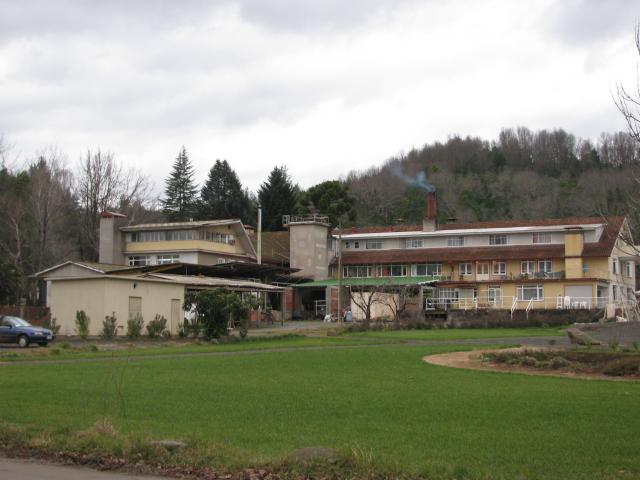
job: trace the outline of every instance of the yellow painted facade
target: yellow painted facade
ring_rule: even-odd
[[[237,255],[243,255],[246,253],[242,248],[238,242],[233,245],[202,240],[179,240],[175,241],[141,242],[129,242],[126,244],[125,251],[126,254],[139,254],[159,252],[201,251],[216,253],[221,253]]]

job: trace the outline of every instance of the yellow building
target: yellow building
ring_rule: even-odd
[[[100,230],[99,263],[134,266],[160,265],[171,263],[181,263],[211,265],[235,261],[256,262],[256,253],[242,222],[237,219],[144,224],[124,226],[125,218],[121,213],[105,212],[101,215]]]
[[[328,277],[302,285],[301,298],[311,297],[309,293],[326,287],[325,299],[327,311],[337,312],[336,304],[337,293],[329,290],[337,288],[339,272],[342,276],[341,283],[347,290],[393,291],[408,285],[419,287],[419,304],[425,309],[486,309],[493,308],[517,310],[587,308],[607,308],[610,316],[618,309],[633,308],[636,302],[636,251],[627,241],[630,237],[626,220],[622,217],[601,217],[467,223],[437,224],[435,194],[427,196],[427,215],[422,225],[400,225],[343,229],[332,234],[334,244]],[[358,309],[343,291],[343,306],[351,304],[352,309]]]

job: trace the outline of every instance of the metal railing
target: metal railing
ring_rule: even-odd
[[[282,220],[283,226],[287,226],[291,224],[298,223],[313,223],[330,224],[328,215],[312,214],[302,214],[300,215],[283,215]]]
[[[515,310],[524,310],[528,312],[532,310],[547,309],[559,310],[604,308],[608,305],[612,305],[618,308],[634,309],[638,302],[633,299],[612,300],[607,297],[580,297],[560,296],[524,299],[511,296],[498,296],[490,297],[486,296],[462,297],[457,296],[447,297],[435,297],[429,300],[429,304],[436,308],[446,310],[450,309],[463,310],[509,309],[512,315]]]

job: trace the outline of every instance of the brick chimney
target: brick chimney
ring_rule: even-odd
[[[423,220],[423,231],[428,232],[435,231],[437,227],[436,220],[437,222],[437,200],[435,192],[428,192],[426,198],[426,209],[425,216]]]

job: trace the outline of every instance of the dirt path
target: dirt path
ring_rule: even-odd
[[[78,466],[65,466],[20,459],[9,459],[0,457],[0,479],[5,480],[161,480],[162,477],[157,477],[138,475],[130,475],[108,472],[101,472]]]
[[[484,362],[481,359],[483,353],[494,352],[498,350],[473,350],[475,351],[453,352],[431,355],[423,357],[424,362],[434,365],[466,369],[506,373],[513,373],[537,376],[544,376],[564,378],[571,378],[591,380],[623,381],[630,382],[637,382],[638,380],[634,378],[614,377],[601,374],[591,374],[560,371],[555,371],[535,370],[530,368],[512,365],[506,365]],[[499,350],[502,351],[520,351],[528,347],[519,347],[517,348]]]
[[[352,349],[394,347],[413,347],[423,345],[525,345],[530,347],[548,345],[551,339],[555,339],[559,343],[565,341],[564,337],[544,337],[530,337],[483,339],[449,340],[418,340],[396,341],[388,343],[378,343],[354,345],[332,345],[289,347],[282,347],[266,349],[255,349],[228,351],[191,352],[141,355],[98,356],[94,357],[44,360],[32,360],[0,361],[0,368],[12,365],[51,365],[81,363],[108,362],[117,361],[136,361],[156,359],[166,359],[217,356],[230,356],[307,351],[318,351],[336,349]]]

